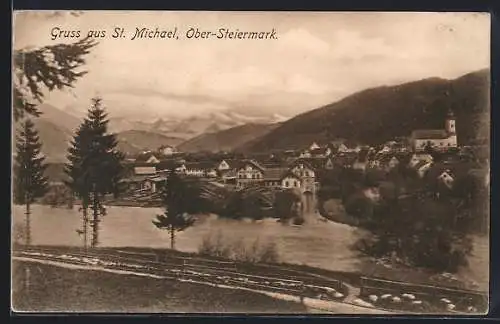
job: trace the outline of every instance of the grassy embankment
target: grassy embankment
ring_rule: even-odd
[[[15,311],[54,312],[64,312],[71,311],[82,312],[153,313],[157,312],[180,313],[190,312],[199,313],[210,313],[214,312],[235,313],[249,312],[254,313],[307,313],[306,307],[298,303],[279,300],[257,293],[245,291],[219,288],[189,283],[183,283],[162,279],[110,273],[98,271],[68,269],[47,265],[14,261],[13,266],[13,287],[12,304]],[[29,266],[29,287],[25,286],[25,268]]]

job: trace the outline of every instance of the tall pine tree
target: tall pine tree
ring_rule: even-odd
[[[112,194],[116,197],[121,192],[120,183],[124,169],[122,163],[125,156],[116,149],[117,143],[115,135],[107,132],[108,119],[100,98],[93,98],[91,107],[88,111],[88,115],[80,126],[75,135],[68,151],[68,157],[69,163],[66,164],[66,173],[70,179],[67,184],[71,189],[82,201],[83,226],[84,244],[86,248],[87,232],[87,225],[91,226],[92,232],[91,248],[98,246],[99,223],[106,210],[103,203],[106,195]],[[92,219],[87,218],[88,207],[92,213]]]
[[[30,119],[26,119],[21,125],[19,133],[16,137],[16,152],[14,164],[14,179],[13,183],[14,203],[21,204],[26,206],[25,229],[25,241],[26,245],[31,245],[31,231],[30,216],[31,212],[30,207],[36,198],[42,197],[47,191],[48,187],[47,178],[43,175],[46,167],[41,151],[41,144],[36,130],[34,124]]]
[[[175,167],[171,167],[168,173],[168,175],[164,190],[162,192],[162,198],[165,210],[164,214],[157,216],[153,223],[158,229],[165,229],[169,232],[170,236],[171,249],[175,249],[175,236],[176,232],[182,231],[190,226],[194,224],[195,219],[187,215],[191,212],[194,212],[196,208],[193,204],[193,196],[190,192],[189,185],[175,172]]]

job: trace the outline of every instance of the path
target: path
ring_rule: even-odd
[[[233,279],[241,279],[241,277],[235,278],[224,283],[209,280],[209,278],[214,278],[214,271],[202,272],[195,272],[184,274],[180,277],[171,273],[165,271],[159,272],[155,269],[150,267],[143,267],[133,263],[127,264],[120,264],[120,269],[112,267],[108,260],[101,265],[93,258],[85,260],[79,260],[73,259],[66,253],[66,259],[59,259],[42,255],[27,255],[23,256],[19,255],[13,256],[13,260],[24,262],[32,262],[73,269],[78,269],[109,272],[121,275],[127,275],[144,276],[158,279],[177,280],[181,282],[187,282],[228,289],[236,289],[259,293],[275,298],[290,301],[301,302],[314,313],[357,314],[390,314],[390,312],[356,305],[354,301],[357,289],[349,285],[349,294],[344,301],[323,300],[314,298],[306,297],[301,298],[299,293],[295,292],[291,289],[281,288],[282,292],[276,291],[276,287],[272,288],[273,284],[281,283],[290,285],[289,280],[283,279],[276,282],[265,282],[249,285],[247,279],[241,282]],[[218,273],[216,278],[221,278],[222,273]],[[225,272],[223,276],[229,278]]]

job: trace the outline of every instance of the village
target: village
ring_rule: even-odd
[[[481,166],[481,158],[476,155],[473,148],[465,146],[458,146],[455,118],[451,110],[444,122],[444,128],[435,130],[415,130],[406,138],[398,138],[375,147],[342,140],[338,140],[325,143],[314,142],[300,150],[289,150],[278,152],[248,155],[227,152],[221,153],[204,153],[194,154],[179,152],[173,146],[163,146],[154,151],[146,151],[134,157],[129,156],[126,160],[127,175],[125,179],[127,195],[121,199],[123,203],[135,201],[150,202],[159,199],[162,188],[164,188],[170,166],[175,162],[177,174],[225,187],[234,190],[240,190],[250,186],[260,186],[270,189],[288,189],[296,191],[303,199],[304,213],[315,213],[321,175],[330,170],[339,169],[349,169],[364,173],[375,170],[386,174],[397,167],[403,165],[412,170],[422,179],[429,173],[438,181],[451,188],[457,173],[468,173],[475,176],[481,176],[486,186],[489,180],[488,175]],[[429,148],[446,156],[443,160],[435,162]]]

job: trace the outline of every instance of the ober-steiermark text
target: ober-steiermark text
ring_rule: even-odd
[[[216,31],[204,30],[197,28],[189,28],[182,34],[176,27],[169,30],[165,30],[157,28],[153,29],[147,28],[136,28],[131,40],[140,39],[152,39],[156,38],[161,39],[177,39],[181,38],[188,39],[239,39],[243,40],[247,39],[252,40],[257,40],[278,39],[276,30],[274,28],[267,31],[242,31],[238,29],[234,29],[220,28]]]

